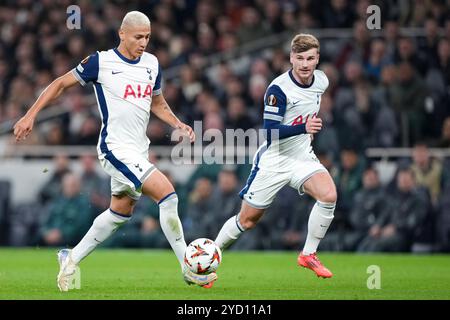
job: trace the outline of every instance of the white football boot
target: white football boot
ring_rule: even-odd
[[[205,288],[211,288],[214,282],[215,281],[216,281],[218,277],[216,273],[214,272],[211,273],[206,275],[200,275],[192,272],[189,268],[185,267],[183,271],[183,274],[184,280],[188,285],[195,284]]]
[[[71,250],[67,249],[62,249],[57,253],[58,261],[60,266],[60,270],[57,279],[57,284],[60,291],[67,292],[69,289],[69,285],[72,279],[72,276],[75,274],[77,266],[71,259]]]

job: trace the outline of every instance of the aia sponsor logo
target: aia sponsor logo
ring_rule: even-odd
[[[303,124],[307,122],[310,116],[309,114],[305,117],[302,116],[304,115],[301,115],[294,119],[294,120],[291,125],[293,126]],[[311,118],[313,118],[317,117],[317,113],[314,113]]]
[[[139,98],[148,98],[152,96],[152,88],[150,84],[148,84],[144,87],[139,84],[135,85],[127,84],[124,91],[123,99],[134,98],[134,99]]]

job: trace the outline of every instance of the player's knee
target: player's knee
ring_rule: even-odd
[[[337,193],[335,189],[336,188],[328,188],[325,192],[321,194],[317,200],[318,200],[325,203],[336,203],[337,199]]]
[[[240,223],[244,230],[248,230],[254,228],[256,225],[258,221],[258,219],[251,217],[242,217],[241,215],[240,219]]]
[[[137,201],[127,196],[121,195],[114,195],[111,200],[110,208],[115,211],[125,215],[132,215],[135,206]]]
[[[254,228],[256,226],[256,222],[251,220],[246,219],[248,220],[244,220],[242,221],[241,219],[241,224],[244,229],[244,230],[248,230]]]

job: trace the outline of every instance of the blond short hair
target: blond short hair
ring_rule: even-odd
[[[307,51],[310,49],[315,48],[316,48],[319,54],[320,50],[320,45],[318,39],[314,36],[310,34],[297,34],[293,39],[291,42],[291,51],[294,53],[299,53]]]
[[[124,17],[120,28],[123,29],[127,27],[133,27],[150,26],[150,21],[148,17],[143,13],[138,11],[129,11]]]

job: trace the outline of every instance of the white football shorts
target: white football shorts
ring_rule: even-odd
[[[300,195],[304,194],[303,185],[310,177],[319,172],[328,172],[326,168],[319,161],[314,154],[310,154],[310,158],[295,163],[290,170],[282,172],[276,172],[258,167],[258,160],[254,164],[246,184],[239,194],[239,196],[254,208],[263,209],[267,208],[270,206],[279,190],[287,184],[298,191]]]
[[[141,154],[128,150],[114,150],[105,154],[101,154],[99,158],[101,165],[107,174],[111,176],[111,195],[121,195],[125,194],[134,200],[138,200],[142,194],[141,188],[144,182],[156,168],[148,159],[148,154],[146,153]]]

